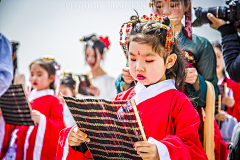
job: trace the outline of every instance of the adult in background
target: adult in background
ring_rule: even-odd
[[[236,82],[240,82],[240,73],[239,75],[240,67],[240,42],[238,32],[240,32],[240,28],[235,29],[237,28],[232,24],[227,24],[224,20],[216,18],[213,14],[209,13],[208,12],[207,16],[212,23],[210,26],[214,29],[215,29],[221,32],[222,37],[222,41],[223,53],[225,63],[227,72],[228,72],[231,79]]]

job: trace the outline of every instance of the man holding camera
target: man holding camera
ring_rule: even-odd
[[[224,60],[226,65],[226,69],[231,79],[237,82],[240,82],[240,42],[238,34],[239,31],[240,33],[240,28],[237,28],[237,31],[233,24],[227,24],[224,20],[216,18],[213,14],[209,13],[207,15],[208,19],[213,23],[210,26],[215,29],[220,31],[222,36],[222,40],[223,52]]]
[[[211,27],[220,31],[222,35],[222,43],[224,59],[226,66],[226,68],[228,72],[231,79],[237,82],[240,82],[240,42],[238,34],[239,31],[240,33],[240,28],[237,28],[237,31],[233,24],[227,24],[224,20],[216,18],[213,14],[209,13],[207,15],[208,19],[212,22]],[[240,123],[234,127],[234,129],[230,145],[229,146],[229,151],[228,160],[239,160],[240,158]]]

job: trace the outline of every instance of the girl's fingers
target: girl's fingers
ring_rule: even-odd
[[[131,77],[133,77],[129,74],[131,73],[122,72],[122,76]]]
[[[72,146],[78,146],[82,143],[80,142],[76,143],[76,142],[69,140],[69,145]]]
[[[83,136],[75,133],[74,134],[73,132],[72,137],[74,137],[80,140],[84,141],[88,140],[87,139],[84,134]]]
[[[129,72],[129,67],[126,67],[121,70],[124,72]]]

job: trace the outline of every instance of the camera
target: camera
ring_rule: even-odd
[[[194,8],[197,19],[193,22],[193,26],[196,27],[206,23],[212,23],[207,17],[207,13],[211,13],[216,17],[232,23],[238,28],[240,27],[240,0],[227,0],[226,3],[228,6],[229,7],[221,6],[215,7],[211,7],[207,9],[204,9],[200,7]]]

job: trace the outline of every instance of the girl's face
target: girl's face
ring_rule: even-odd
[[[162,81],[166,79],[165,74],[166,68],[163,57],[153,51],[151,46],[146,44],[142,44],[135,42],[131,42],[129,46],[129,67],[130,73],[134,79],[144,85],[148,85],[153,84],[157,82]]]
[[[48,89],[50,88],[50,84],[54,81],[54,75],[49,76],[48,72],[42,67],[38,64],[32,64],[30,70],[31,75],[30,76],[30,81],[32,85],[32,87],[38,91],[41,90]]]
[[[59,89],[58,99],[59,99],[62,104],[64,104],[64,100],[62,96],[62,95],[67,96],[73,97],[73,92],[69,87],[62,85],[61,85]],[[62,94],[63,95],[60,94],[61,92]]]
[[[93,48],[91,47],[87,47],[86,50],[85,55],[85,59],[88,64],[92,70],[96,68],[100,67],[100,62],[102,58],[103,60],[103,57],[100,53],[98,49],[96,49],[96,59],[95,57],[95,53]]]
[[[212,47],[214,48],[214,51],[216,55],[217,64],[216,69],[217,75],[221,74],[225,66],[224,63],[222,52],[219,48],[216,47]]]
[[[153,3],[153,9],[154,13],[163,16],[167,16],[171,19],[176,19],[176,22],[175,20],[174,25],[176,25],[180,24],[183,17],[184,13],[188,11],[188,7],[185,7],[184,4],[183,0],[182,1],[180,0],[155,0],[155,3]]]

